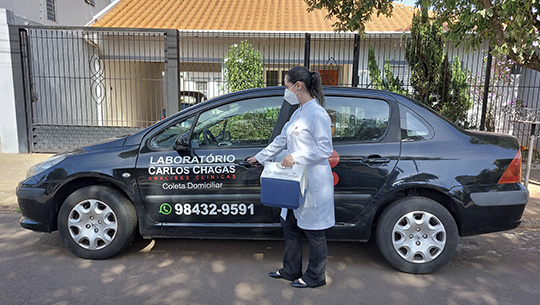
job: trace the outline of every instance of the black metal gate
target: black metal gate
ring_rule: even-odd
[[[31,152],[57,152],[105,139],[135,132],[154,123],[162,118],[166,105],[164,32],[152,31],[107,31],[88,28],[36,28],[19,29],[24,83],[24,89],[29,136],[29,145]]]

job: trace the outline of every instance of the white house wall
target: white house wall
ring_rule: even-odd
[[[47,20],[47,5],[46,0],[0,0],[0,7],[5,8],[13,12],[18,16],[45,25],[82,26],[92,20],[94,16],[111,3],[110,0],[93,0],[95,5],[91,5],[83,0],[55,0],[55,5],[56,21]]]
[[[165,38],[163,32],[132,32],[128,31],[114,32],[105,32],[97,31],[86,34],[89,40],[99,46],[100,58],[107,60],[143,61],[146,62],[165,62]]]

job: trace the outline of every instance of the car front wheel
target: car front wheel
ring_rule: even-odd
[[[398,270],[409,273],[422,274],[434,272],[445,265],[451,259],[457,248],[458,237],[457,226],[452,216],[444,207],[434,200],[423,197],[407,197],[396,201],[385,209],[378,220],[376,235],[377,244],[380,251],[387,261]]]
[[[102,186],[89,186],[76,191],[69,196],[61,207],[58,216],[58,228],[63,241],[70,251],[83,258],[94,259],[104,259],[114,256],[126,248],[132,241],[135,235],[137,223],[136,211],[130,201],[116,190]]]

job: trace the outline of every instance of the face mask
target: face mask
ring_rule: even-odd
[[[285,90],[284,98],[289,104],[294,105],[300,104],[299,103],[299,102],[296,95],[298,92],[296,94],[291,91],[292,90],[286,89]],[[293,89],[296,84],[290,88]]]

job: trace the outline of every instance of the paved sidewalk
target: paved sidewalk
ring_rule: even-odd
[[[0,212],[17,212],[18,208],[15,190],[18,183],[25,178],[27,170],[33,165],[46,159],[52,155],[48,154],[6,154],[0,153]],[[523,216],[523,222],[520,227],[532,229],[540,229],[540,169],[535,169],[531,171],[529,184],[530,198]]]
[[[18,207],[15,190],[19,182],[25,179],[27,170],[33,165],[43,161],[53,155],[49,154],[8,154],[0,153],[0,211],[16,211]]]

